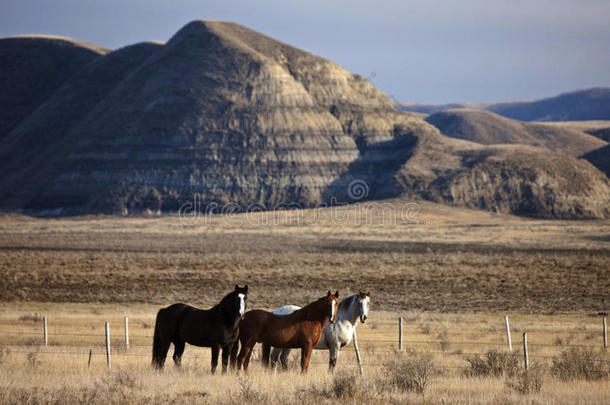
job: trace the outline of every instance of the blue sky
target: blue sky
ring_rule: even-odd
[[[371,82],[387,94],[403,101],[434,103],[462,101],[494,101],[536,99],[576,89],[610,85],[610,0],[389,0],[376,2],[356,0],[233,0],[215,1],[199,0],[0,0],[0,36],[34,33],[68,36],[110,48],[116,48],[143,40],[167,40],[181,27],[191,20],[202,18],[236,22],[308,51],[333,60],[350,71],[371,77]]]

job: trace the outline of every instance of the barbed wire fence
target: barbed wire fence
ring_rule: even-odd
[[[540,360],[552,360],[557,354],[537,354],[540,350],[549,348],[563,350],[575,348],[587,350],[603,349],[607,351],[607,317],[604,313],[598,332],[591,330],[557,329],[555,325],[553,330],[541,328],[515,328],[511,331],[507,317],[505,317],[505,328],[485,329],[485,333],[499,336],[497,340],[477,340],[451,339],[447,337],[432,339],[411,338],[409,329],[402,317],[397,317],[395,322],[385,320],[373,321],[373,326],[364,337],[358,338],[357,343],[360,348],[362,364],[347,353],[354,351],[354,345],[343,348],[340,363],[367,367],[384,365],[384,356],[393,355],[402,352],[425,352],[439,356],[449,364],[442,365],[446,369],[468,369],[467,360],[469,356],[483,356],[490,350],[512,352],[523,351],[524,368],[528,367],[529,359]],[[118,336],[111,339],[109,322],[104,324],[104,333],[78,333],[55,331],[49,335],[47,318],[43,316],[40,329],[36,330],[0,330],[0,349],[17,354],[34,354],[68,356],[85,356],[90,367],[92,356],[106,356],[107,367],[111,367],[111,357],[124,357],[151,358],[153,334],[140,334],[130,335],[128,317],[124,317],[123,328],[118,328]],[[594,340],[594,336],[598,336],[594,343],[564,341],[560,338],[566,335],[573,337],[584,335],[586,340]],[[523,349],[513,348],[513,336],[522,332],[521,342]],[[211,355],[190,354],[186,351],[184,357],[195,359],[210,359]],[[555,342],[551,343],[528,342],[528,336],[549,341],[555,336]],[[328,363],[323,360],[312,358],[311,363],[316,364]],[[68,338],[76,338],[81,341],[67,343]],[[23,337],[30,338],[25,342],[18,342]],[[150,343],[133,343],[136,341],[147,341]],[[381,334],[375,331],[380,329],[385,331]]]

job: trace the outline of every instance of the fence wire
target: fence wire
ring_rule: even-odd
[[[53,341],[43,347],[43,331],[1,330],[0,338],[20,336],[39,337],[41,342],[32,343],[31,339],[25,343],[10,343],[0,342],[0,350],[8,350],[12,353],[21,354],[62,355],[105,356],[105,333],[73,333],[47,330],[47,339]],[[426,346],[440,347],[442,350],[420,350],[437,356],[460,359],[465,362],[474,356],[484,356],[487,352],[475,350],[477,347],[482,348],[496,347],[508,350],[505,338],[506,329],[491,329],[483,327],[482,331],[489,334],[495,333],[504,337],[503,341],[477,341],[442,339],[443,338],[429,340],[401,338],[403,352],[413,350],[413,346]],[[363,359],[362,366],[384,366],[383,362],[379,361],[379,355],[398,354],[399,338],[398,322],[374,321],[371,328],[367,331],[368,336],[359,338],[358,342]],[[526,329],[530,340],[528,358],[550,360],[556,357],[536,353],[536,348],[556,348],[562,350],[573,348],[589,349],[602,348],[602,344],[585,344],[580,342],[570,343],[570,336],[581,335],[593,336],[599,334],[601,339],[601,328],[596,330],[575,330],[569,329],[557,330],[541,329],[539,325],[537,329]],[[128,348],[123,342],[122,327],[118,334],[111,338],[111,356],[126,357],[151,358],[153,335],[143,334],[129,334],[130,343]],[[532,337],[537,336],[549,337],[562,335],[569,342],[565,343],[539,343],[531,342]],[[100,339],[96,343],[88,342],[76,342],[62,345],[56,341],[58,337],[63,339],[71,337]],[[396,338],[390,338],[387,333],[377,339],[375,330],[384,325],[392,328]],[[187,354],[184,358],[201,359],[210,359],[212,355]],[[522,353],[519,347],[522,342],[513,340],[513,349],[514,353]],[[511,335],[519,334],[527,328],[512,326]],[[446,369],[467,369],[469,366],[442,365]],[[312,358],[311,364],[327,364],[327,362]],[[466,351],[454,348],[465,346],[475,349]],[[146,344],[136,343],[132,340],[151,340]],[[403,322],[403,336],[409,331]],[[354,351],[353,346],[342,351]],[[379,344],[386,347],[373,347]],[[346,364],[354,365],[353,360]],[[367,357],[374,359],[367,362]],[[54,348],[60,350],[48,350]],[[344,355],[342,361],[346,361]]]

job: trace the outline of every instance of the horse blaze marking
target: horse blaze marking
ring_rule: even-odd
[[[245,312],[244,294],[241,293],[237,295],[240,299],[240,303],[239,314],[243,316]]]

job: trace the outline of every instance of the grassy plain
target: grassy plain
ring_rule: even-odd
[[[610,268],[610,221],[544,221],[394,199],[382,205],[362,204],[345,208],[203,217],[84,217],[53,219],[36,219],[15,215],[4,215],[0,220],[0,403],[169,403],[294,403],[362,402],[367,403],[604,403],[610,394],[609,380],[562,382],[546,372],[541,392],[523,395],[507,388],[505,376],[465,377],[469,357],[493,349],[506,350],[502,316],[510,315],[514,350],[520,350],[522,332],[527,331],[532,361],[548,367],[553,357],[569,347],[584,346],[600,354],[602,322],[596,313],[609,310]],[[250,285],[249,308],[272,308],[289,303],[304,304],[333,289],[345,296],[360,289],[372,291],[371,320],[357,329],[366,377],[354,379],[357,390],[338,398],[334,391],[338,377],[326,374],[327,353],[315,353],[310,372],[305,378],[295,373],[265,373],[255,361],[249,377],[209,375],[209,349],[187,347],[183,370],[176,370],[170,362],[162,374],[149,368],[152,329],[157,308],[178,301],[204,307],[215,303],[236,283]],[[396,358],[398,315],[405,319],[404,349],[431,354],[440,371],[422,394],[403,392],[389,384],[384,364]],[[103,324],[110,321],[113,352],[111,371],[106,368],[103,350]],[[352,346],[345,347],[339,359],[341,371],[357,372]],[[49,347],[42,347],[41,318],[44,314],[49,320]],[[123,315],[130,317],[130,350],[123,346]],[[89,350],[93,349],[91,367],[87,366]]]

